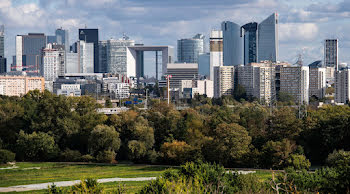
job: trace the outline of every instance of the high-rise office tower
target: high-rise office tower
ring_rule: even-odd
[[[7,66],[4,50],[5,50],[4,47],[4,27],[2,24],[0,27],[0,73],[4,73],[7,72]]]
[[[214,96],[215,98],[219,98],[224,95],[232,95],[232,94],[234,90],[235,71],[235,67],[233,66],[216,66],[218,67],[214,67]]]
[[[93,43],[93,59],[94,59],[93,63],[94,65],[93,72],[98,73],[99,73],[100,68],[99,67],[99,49],[98,51],[99,44],[99,40],[98,29],[79,29],[79,40],[85,41],[87,43]]]
[[[223,35],[221,30],[212,30],[210,36],[210,71],[209,76],[211,80],[214,80],[214,67],[221,66],[223,66]]]
[[[4,57],[3,58],[5,57],[4,50],[4,25],[1,25],[0,28],[0,57]]]
[[[244,64],[255,63],[257,62],[258,52],[257,48],[258,34],[258,24],[255,22],[251,22],[253,23],[249,23],[242,26],[242,34],[244,41],[244,50],[243,52]]]
[[[40,69],[42,69],[42,51],[46,46],[46,38],[45,34],[41,33],[30,33],[27,35],[17,35],[16,38],[16,63],[13,70],[16,71],[37,72],[35,73],[41,74]]]
[[[338,69],[338,39],[326,39],[324,43],[324,65],[327,67],[334,67],[336,72]]]
[[[60,28],[55,31],[56,41],[56,43],[60,45],[64,45],[65,47],[65,51],[68,52],[70,51],[69,38],[68,30],[65,30],[61,28]]]
[[[200,75],[205,77],[208,78],[210,74],[210,53],[203,53],[199,55],[198,62],[199,73]]]
[[[88,43],[82,40],[81,40],[77,42],[77,47],[79,71],[81,73],[94,73],[94,44],[92,43]]]
[[[349,103],[350,97],[350,73],[349,69],[346,68],[336,72],[335,79],[335,102],[338,103]]]
[[[277,13],[274,13],[258,25],[258,43],[257,48],[258,48],[257,52],[258,52],[257,62],[266,61],[264,60],[275,62],[277,62],[278,58],[278,17]]]
[[[127,55],[128,49],[127,47],[135,45],[135,41],[127,38],[123,38],[123,39],[116,40],[112,39],[105,41],[100,41],[99,44],[99,58],[100,72],[112,73],[116,73],[120,74],[127,75]]]
[[[317,99],[321,99],[325,97],[326,87],[326,68],[322,66],[322,61],[315,61],[309,65],[309,97],[316,97]]]
[[[181,39],[177,41],[177,48],[178,58],[178,62],[185,63],[198,63],[198,58],[199,54],[204,53],[204,35],[200,34],[198,34],[193,37],[194,38],[185,39]]]
[[[238,65],[243,64],[243,39],[241,36],[241,26],[235,23],[229,21],[225,21],[221,24],[223,35],[223,60],[224,66],[234,66]]]
[[[79,60],[78,60],[79,58],[78,53],[70,52],[66,52],[66,69],[65,73],[79,73]]]

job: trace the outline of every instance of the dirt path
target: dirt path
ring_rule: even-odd
[[[80,183],[80,180],[75,180],[73,181],[60,181],[56,182],[44,183],[37,184],[21,185],[6,187],[0,187],[0,192],[18,192],[36,190],[41,190],[46,189],[53,183],[57,186],[60,187],[65,187]],[[110,178],[98,179],[99,184],[100,183],[115,182],[136,181],[147,181],[154,180],[157,178],[155,177],[139,177],[137,178]]]

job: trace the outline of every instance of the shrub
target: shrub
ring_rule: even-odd
[[[84,162],[92,162],[96,159],[92,156],[87,154],[88,155],[84,155],[81,157],[81,161]]]
[[[11,162],[15,160],[15,153],[12,152],[7,150],[1,149],[0,150],[0,163],[4,163]]]
[[[308,170],[310,168],[311,164],[309,160],[303,155],[297,154],[291,154],[287,160],[286,163],[287,166],[294,167],[294,169],[299,170],[305,169]]]
[[[97,162],[104,163],[113,163],[117,162],[115,161],[116,153],[114,151],[110,151],[106,150],[108,151],[100,151],[97,156],[96,158]]]
[[[329,154],[327,158],[326,162],[328,166],[337,167],[350,166],[350,151],[339,150],[339,151],[334,150],[333,153]]]
[[[70,162],[74,162],[81,161],[82,157],[81,159],[81,153],[79,151],[75,150],[71,150],[67,148],[64,152],[61,153],[61,160],[63,161]]]
[[[63,189],[59,187],[57,187],[54,183],[48,187],[48,193],[51,194],[61,194],[65,193],[64,189]]]
[[[69,193],[87,193],[85,194],[91,193],[96,194],[100,194],[104,193],[104,188],[98,183],[96,179],[90,178],[84,180],[83,181],[82,179],[80,183],[73,186],[71,188]]]

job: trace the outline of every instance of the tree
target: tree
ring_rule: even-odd
[[[105,107],[108,108],[113,108],[113,105],[110,99],[109,98],[105,100]]]
[[[186,143],[187,142],[179,141],[174,141],[170,143],[167,142],[163,144],[161,148],[161,152],[163,155],[163,159],[166,163],[178,165],[188,161],[193,161],[196,154],[195,149],[191,146]]]
[[[120,149],[121,141],[119,137],[119,133],[116,131],[114,127],[112,127],[104,125],[97,125],[91,132],[89,139],[89,152],[94,155],[96,156],[99,152],[104,151],[112,151],[116,152]]]
[[[235,88],[234,86],[233,96],[235,100],[240,101],[241,101],[241,99],[247,100],[247,94],[245,89],[242,85],[238,84],[237,84]]]
[[[268,168],[282,168],[286,166],[286,162],[290,155],[296,148],[295,144],[288,140],[288,139],[284,139],[281,141],[269,141],[263,146],[262,150],[262,154],[261,163],[263,167]]]
[[[280,109],[278,109],[274,111],[273,115],[269,118],[268,125],[268,138],[271,140],[276,141],[280,141],[283,139],[295,140],[295,138],[299,135],[302,130],[302,124],[301,120],[296,117],[296,113],[295,110],[289,107],[283,107]]]
[[[234,163],[238,164],[242,162],[242,158],[250,151],[249,147],[251,142],[251,138],[245,128],[235,123],[229,124],[224,123],[218,125],[212,132],[211,138],[212,136],[213,140],[206,146],[205,151],[207,155],[206,158],[209,161],[215,161],[226,165]]]
[[[25,131],[20,131],[16,146],[17,148],[17,155],[18,159],[28,161],[48,161],[56,157],[57,157],[59,149],[55,142],[53,137],[46,133],[42,132],[37,132],[39,133],[34,132],[31,134],[27,134],[23,132]]]

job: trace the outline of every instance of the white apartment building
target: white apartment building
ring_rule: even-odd
[[[235,70],[234,66],[217,66],[219,67],[214,67],[214,96],[215,98],[219,98],[223,95],[230,95],[233,93],[234,87],[234,78]]]
[[[223,32],[220,30],[212,30],[210,34],[210,73],[209,78],[212,80],[214,80],[214,67],[221,66],[223,66]]]
[[[53,87],[53,81],[55,81],[58,77],[59,76],[64,76],[65,70],[65,53],[64,48],[58,49],[60,48],[53,48],[53,44],[48,44],[46,48],[44,49],[43,50],[43,68],[42,72],[45,79],[45,89],[46,89],[52,92],[53,90],[52,85]]]
[[[338,103],[348,103],[350,98],[350,74],[349,69],[344,69],[340,71],[338,71],[336,72],[335,81],[335,102]]]
[[[285,66],[280,68],[280,92],[283,92],[288,94],[294,97],[296,103],[301,104],[308,104],[309,102],[309,67],[307,66],[298,66],[294,65],[296,66]]]
[[[0,95],[13,96],[20,96],[24,95],[29,92],[29,91],[38,89],[42,92],[45,88],[45,81],[43,77],[37,77],[17,76],[0,76]]]
[[[238,66],[237,68],[238,84],[245,88],[247,95],[258,98],[259,100],[268,104],[276,99],[276,89],[275,82],[276,78],[275,77],[276,73],[275,70],[275,66],[267,63],[252,63],[245,66]]]
[[[309,96],[310,98],[314,96],[315,97],[319,99],[321,99],[325,97],[326,87],[326,68],[322,67],[311,67],[310,65],[309,74]]]
[[[214,88],[213,90],[214,82],[211,80],[197,80],[199,81],[193,80],[181,80],[181,84],[179,90],[179,97],[182,98],[193,98],[196,94],[199,95],[205,95],[210,98],[213,98],[214,96]]]

